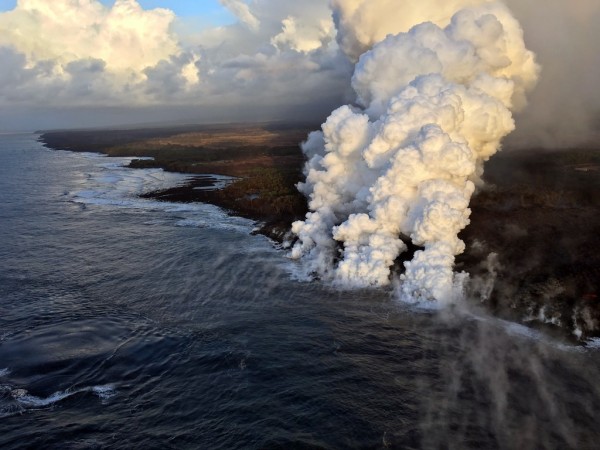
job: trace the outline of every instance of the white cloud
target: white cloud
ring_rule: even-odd
[[[107,8],[96,0],[20,0],[14,10],[0,14],[0,45],[10,46],[27,56],[29,61],[54,60],[60,63],[67,63],[80,59],[93,58],[105,61],[107,70],[117,72],[138,71],[159,61],[179,51],[177,39],[169,30],[175,15],[167,9],[143,10],[135,0],[117,0],[112,8]]]
[[[252,30],[254,31],[258,30],[260,26],[260,21],[252,14],[249,5],[240,0],[220,0],[220,3],[225,7],[238,18],[238,19]]]
[[[0,55],[4,64],[0,71],[0,104],[34,108],[43,107],[161,107],[166,109],[174,105],[214,109],[215,105],[235,108],[236,113],[250,107],[288,110],[294,106],[313,103],[331,105],[341,100],[349,85],[350,66],[333,45],[333,25],[328,7],[323,0],[309,0],[302,6],[286,2],[267,1],[251,3],[224,1],[227,7],[235,11],[241,21],[231,25],[202,30],[196,35],[178,35],[174,13],[166,9],[144,10],[136,0],[117,0],[111,8],[95,0],[20,0],[14,10],[0,14]],[[282,36],[282,24],[288,16],[294,17],[295,31]]]
[[[289,16],[282,21],[282,31],[271,39],[271,43],[275,46],[282,49],[289,48],[299,52],[309,52],[322,47],[328,43],[334,36],[334,27],[331,20],[322,20],[316,23],[306,23],[292,16]]]

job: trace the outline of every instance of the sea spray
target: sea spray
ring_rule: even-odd
[[[539,70],[533,54],[525,48],[521,27],[502,3],[479,1],[451,2],[429,1],[427,10],[410,1],[388,12],[392,2],[336,0],[332,4],[338,28],[338,40],[350,59],[356,58],[357,50],[366,50],[358,59],[352,81],[359,106],[342,106],[332,113],[319,131],[311,133],[303,148],[309,160],[305,169],[306,181],[298,187],[308,198],[310,211],[305,220],[293,223],[293,232],[299,237],[292,250],[292,258],[305,257],[309,270],[348,286],[379,286],[391,283],[391,268],[398,256],[407,249],[406,240],[419,247],[411,260],[404,263],[406,269],[397,288],[399,296],[406,301],[435,300],[444,303],[452,302],[461,292],[465,276],[453,273],[455,257],[466,248],[457,235],[469,222],[469,202],[483,171],[483,163],[499,150],[502,139],[515,128],[511,111],[524,106],[526,93],[536,84]],[[376,18],[366,19],[359,12],[368,3],[382,17],[401,14],[400,27],[410,18],[419,19],[411,29],[399,29],[374,44],[378,31],[367,32],[368,26],[379,27]],[[434,11],[435,23],[425,21],[428,11]],[[440,16],[451,4],[461,9],[454,9],[445,17]]]

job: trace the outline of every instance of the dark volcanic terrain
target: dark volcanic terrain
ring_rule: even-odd
[[[303,156],[298,144],[306,138],[309,131],[319,126],[314,124],[262,124],[252,125],[240,124],[236,125],[204,125],[153,129],[57,131],[42,133],[41,139],[47,147],[55,149],[100,152],[112,156],[129,156],[152,159],[134,159],[129,166],[133,168],[152,168],[159,167],[169,171],[201,175],[212,174],[236,177],[222,189],[210,189],[212,184],[210,177],[200,176],[186,185],[143,195],[158,200],[181,202],[207,202],[224,208],[235,214],[259,221],[264,224],[260,232],[280,241],[292,222],[306,213],[306,202],[294,186],[302,177]]]
[[[551,329],[558,328],[570,330],[577,336],[597,336],[600,332],[600,173],[600,149],[569,149],[557,151],[542,150],[504,151],[494,157],[486,166],[486,184],[472,200],[471,225],[460,234],[467,245],[467,251],[458,258],[458,268],[468,271],[476,281],[472,286],[474,295],[487,303],[502,316]]]
[[[486,164],[485,184],[473,198],[471,224],[461,235],[467,246],[467,251],[457,259],[457,269],[471,273],[470,297],[495,311],[499,316],[562,333],[566,330],[574,337],[600,336],[600,168],[600,148],[557,150],[502,151]],[[298,145],[310,131],[319,127],[315,124],[294,125],[276,124],[245,125],[241,124],[126,130],[103,130],[44,132],[39,139],[52,149],[101,152],[113,156],[150,157],[154,159],[133,159],[132,168],[162,167],[166,170],[200,175],[187,185],[144,195],[159,200],[186,202],[198,201],[211,203],[262,223],[261,233],[281,241],[293,221],[303,217],[306,212],[306,202],[294,186],[302,177],[303,156]],[[221,189],[214,189],[211,174],[235,177]]]

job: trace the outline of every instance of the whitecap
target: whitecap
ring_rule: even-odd
[[[595,350],[600,349],[600,338],[593,338],[586,341],[586,348]]]
[[[40,397],[30,394],[26,389],[18,388],[10,389],[10,394],[13,399],[25,408],[41,408],[51,406],[68,398],[78,394],[90,392],[98,396],[101,400],[105,401],[117,394],[113,385],[100,385],[98,386],[85,387],[77,389],[69,389],[62,391],[58,391],[46,397]]]
[[[102,403],[106,403],[110,399],[116,395],[116,390],[114,385],[105,385],[101,386],[96,386],[92,387],[92,392],[96,395],[101,399]]]
[[[27,390],[23,389],[14,389],[11,393],[14,399],[27,408],[39,408],[49,406],[78,393],[78,391],[59,391],[54,393],[47,397],[39,397],[29,394]]]

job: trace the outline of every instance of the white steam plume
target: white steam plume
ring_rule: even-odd
[[[514,129],[511,110],[524,106],[526,92],[535,85],[539,71],[532,53],[525,48],[522,29],[502,3],[481,1],[426,1],[427,9],[423,9],[422,2],[408,1],[401,7],[391,1],[335,0],[333,6],[341,44],[351,59],[356,49],[371,48],[360,56],[352,81],[360,107],[343,106],[332,113],[320,131],[312,133],[303,147],[307,155],[306,182],[298,187],[309,197],[309,212],[305,220],[293,223],[293,231],[299,238],[292,251],[293,258],[305,257],[310,263],[310,269],[351,287],[390,284],[390,266],[407,247],[402,238],[422,247],[409,262],[399,284],[399,296],[408,301],[429,300],[451,302],[464,278],[453,273],[455,256],[464,251],[464,243],[456,236],[469,222],[469,202],[482,171],[483,163],[500,148],[500,140]],[[425,21],[427,10],[435,11],[435,22],[421,23],[372,45],[382,32],[377,20],[357,13],[368,10],[373,16],[373,6],[388,28],[394,15]],[[449,12],[448,4],[467,7]],[[338,248],[343,247],[338,261]]]

